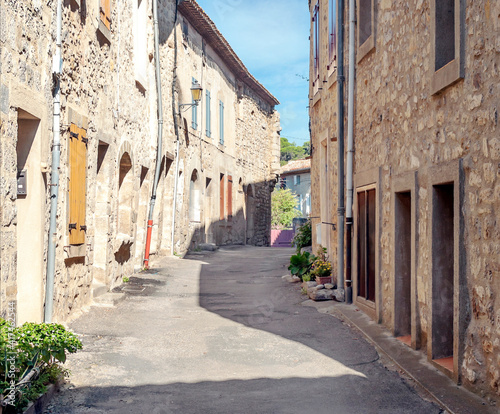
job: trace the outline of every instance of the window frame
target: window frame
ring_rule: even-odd
[[[210,138],[212,134],[211,133],[211,94],[209,90],[207,88],[206,93],[206,132],[205,130],[206,136]]]
[[[319,78],[320,55],[319,51],[320,39],[320,9],[319,0],[317,0],[313,8],[312,27],[313,43],[313,87]]]
[[[430,67],[431,89],[431,94],[434,95],[440,92],[464,78],[465,74],[464,64],[465,28],[465,9],[464,0],[454,0],[455,36],[455,58],[439,69],[435,70],[436,60],[436,0],[431,0],[430,4],[431,20],[431,63]]]
[[[224,145],[224,104],[222,100],[219,100],[219,141],[220,145]]]
[[[148,59],[147,52],[147,30],[148,0],[134,0],[133,22],[134,48],[134,72],[136,81],[145,91],[147,84],[147,63]],[[143,47],[141,49],[141,43]]]
[[[337,52],[337,5],[337,0],[329,0],[329,34],[328,38],[329,52],[329,63],[327,69],[332,70],[336,68]]]
[[[357,63],[358,63],[375,48],[376,43],[375,10],[375,0],[357,0],[357,12],[356,10],[357,18],[356,38],[357,42]],[[361,7],[361,1],[365,1],[370,2],[371,33],[367,38],[361,45],[360,41],[360,31],[361,13],[360,15]]]

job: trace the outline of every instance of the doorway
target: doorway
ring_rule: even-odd
[[[254,193],[252,185],[247,185],[246,206],[246,220],[247,218],[246,227],[246,244],[250,245],[254,243],[254,238],[255,216],[255,202]]]
[[[375,303],[375,295],[376,259],[375,255],[376,251],[376,190],[373,188],[357,192],[358,207],[357,246],[357,298],[369,302]]]
[[[412,318],[411,309],[411,262],[412,254],[411,247],[412,241],[411,210],[412,199],[411,192],[395,192],[395,237],[394,241],[395,267],[395,290],[394,335],[407,344],[411,346],[411,322]]]
[[[43,311],[43,285],[42,274],[43,259],[44,203],[45,186],[41,169],[41,139],[40,120],[19,108],[18,113],[18,132],[17,147],[18,193],[16,203],[17,215],[17,325],[27,322],[41,322]]]
[[[432,207],[433,222],[432,233],[432,351],[432,359],[449,370],[453,372],[454,342],[454,309],[455,305],[454,296],[454,261],[455,237],[454,228],[455,224],[454,211],[454,183],[433,186]]]

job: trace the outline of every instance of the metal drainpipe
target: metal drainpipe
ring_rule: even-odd
[[[159,42],[158,13],[158,0],[153,0],[154,35],[155,53],[156,82],[157,86],[157,105],[158,127],[158,136],[157,149],[156,168],[150,205],[147,229],[147,234],[144,263],[144,268],[149,269],[149,260],[151,240],[153,224],[153,214],[156,201],[157,189],[161,170],[162,152],[163,113],[162,104],[161,76],[160,65]]]
[[[355,72],[355,0],[349,0],[349,73],[348,77],[349,81],[348,88],[348,138],[347,161],[347,189],[346,212],[346,291],[346,302],[352,304],[352,242],[353,220],[353,174],[354,140],[354,94]]]
[[[179,175],[180,141],[178,121],[177,117],[179,112],[180,112],[176,105],[175,92],[175,88],[177,80],[177,65],[178,55],[177,32],[176,26],[178,14],[178,8],[179,0],[176,0],[176,6],[173,29],[174,33],[174,64],[173,71],[172,94],[172,108],[176,140],[176,164],[174,182],[174,190],[172,219],[171,238],[171,255],[174,255],[175,230],[176,216],[177,192]]]
[[[338,38],[337,51],[337,87],[338,109],[338,202],[338,248],[337,252],[338,268],[338,284],[337,289],[342,297],[344,293],[344,217],[345,213],[344,198],[344,85],[345,81],[344,72],[343,52],[344,44],[344,0],[338,0],[337,17]]]
[[[62,43],[61,39],[62,27],[62,0],[58,0],[57,4],[56,25],[57,23],[56,36],[56,49],[53,62],[54,90],[53,113],[53,136],[52,159],[51,173],[50,196],[50,220],[48,242],[47,269],[44,316],[44,320],[47,324],[52,322],[54,291],[55,267],[55,253],[57,240],[57,212],[59,188],[60,145],[60,78],[62,70],[62,57],[61,53]]]

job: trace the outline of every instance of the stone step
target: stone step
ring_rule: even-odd
[[[218,247],[216,244],[212,243],[201,243],[197,246],[200,250],[205,251],[215,251],[219,248]]]
[[[118,293],[108,292],[106,293],[101,295],[93,298],[93,302],[92,306],[101,307],[113,307],[125,299],[126,295],[125,293]]]
[[[108,287],[103,283],[98,282],[94,281],[92,284],[91,289],[92,298],[94,299],[105,294],[109,291]]]

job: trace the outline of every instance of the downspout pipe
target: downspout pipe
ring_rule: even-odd
[[[55,263],[57,236],[57,211],[59,191],[60,141],[60,80],[62,69],[62,56],[61,52],[62,46],[62,0],[58,0],[57,4],[56,21],[56,49],[53,64],[54,91],[53,110],[53,139],[50,192],[50,219],[48,241],[48,247],[46,277],[45,306],[44,309],[44,322],[51,323],[52,321],[54,294]]]
[[[347,187],[346,204],[346,297],[346,302],[352,304],[352,255],[353,209],[353,197],[354,193],[353,182],[354,141],[354,96],[355,72],[355,0],[349,0],[349,48],[348,101],[348,137],[347,160],[347,176],[346,183]]]
[[[153,221],[153,215],[156,202],[158,182],[160,177],[162,156],[162,144],[163,122],[162,94],[161,83],[160,57],[159,48],[159,34],[158,11],[158,0],[153,0],[154,35],[155,60],[157,95],[158,136],[157,147],[156,168],[150,205],[147,228],[147,234],[145,251],[144,266],[145,270],[149,268],[149,261]]]
[[[178,181],[179,179],[180,139],[178,121],[178,113],[180,113],[180,109],[176,105],[176,95],[177,73],[178,54],[177,31],[177,26],[176,28],[178,13],[178,8],[179,0],[176,0],[176,5],[173,30],[174,32],[174,60],[173,71],[172,94],[172,109],[176,139],[176,151],[175,155],[176,159],[175,175],[174,180],[174,191],[172,211],[171,240],[171,255],[174,255],[175,232],[177,197]]]
[[[338,110],[338,191],[338,225],[337,274],[338,274],[337,287],[340,298],[344,298],[344,217],[345,213],[344,196],[344,86],[345,82],[344,71],[344,0],[338,0],[337,5],[337,28],[338,32],[337,55],[337,88]]]

